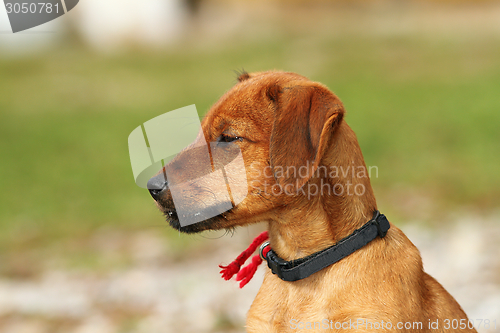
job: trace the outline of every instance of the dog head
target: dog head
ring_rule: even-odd
[[[284,205],[300,197],[299,191],[310,179],[322,162],[331,137],[343,119],[344,109],[339,99],[323,85],[293,73],[270,71],[239,75],[237,84],[215,103],[202,121],[202,128],[195,142],[179,154],[150,180],[148,187],[159,208],[165,215],[171,226],[181,231],[189,233],[212,229],[222,229],[271,219]],[[183,195],[191,213],[212,216],[197,223],[181,226],[172,194],[173,187]],[[216,180],[217,163],[228,166],[223,160],[232,158],[240,152],[245,167],[225,171],[225,175],[235,187],[229,188],[226,183]],[[239,192],[239,186],[243,192],[249,189],[246,197],[236,204],[230,192]],[[228,152],[230,146],[237,147],[234,153]]]

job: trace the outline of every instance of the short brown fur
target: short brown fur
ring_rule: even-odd
[[[355,166],[357,171],[368,174],[360,148],[354,133],[344,120],[345,111],[340,100],[323,85],[296,74],[276,71],[240,74],[239,82],[212,107],[202,123],[203,134],[208,142],[217,141],[221,134],[242,138],[238,143],[243,155],[249,194],[241,203],[231,210],[204,222],[184,227],[170,219],[171,225],[184,232],[197,232],[209,229],[231,228],[251,223],[264,222],[268,224],[271,248],[285,260],[297,259],[331,246],[370,220],[377,205],[369,178],[349,172],[332,175],[327,171],[334,167],[345,170]],[[467,320],[467,316],[450,294],[434,279],[424,272],[419,251],[399,228],[392,225],[384,239],[378,238],[353,254],[309,277],[295,282],[284,282],[268,270],[247,317],[247,332],[295,332],[299,329],[293,325],[328,321],[332,326],[327,331],[345,331],[345,328],[335,329],[335,323],[355,322],[363,320],[375,323],[391,323],[394,331],[409,332],[445,332],[445,320]],[[364,188],[363,193],[308,196],[299,191],[314,184],[318,186]],[[157,203],[159,208],[165,212],[175,209],[168,191]],[[180,153],[170,165],[197,158],[185,153]],[[395,324],[422,322],[422,327],[396,329]],[[306,175],[283,172],[287,167],[304,168]],[[429,322],[439,322],[438,330],[429,328]],[[363,326],[356,331],[381,331]],[[200,196],[196,201],[203,202],[204,191],[200,190]],[[454,331],[471,332],[476,330],[467,328]],[[287,188],[292,195],[278,192]],[[325,331],[324,327],[306,331]]]

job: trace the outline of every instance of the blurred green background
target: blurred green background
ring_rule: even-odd
[[[213,32],[206,27],[211,15],[191,18],[189,31],[178,40],[160,48],[131,43],[109,53],[91,47],[77,31],[70,29],[60,41],[41,51],[21,54],[0,53],[0,274],[17,277],[33,274],[41,257],[53,254],[68,256],[68,265],[96,266],[98,255],[87,241],[96,230],[104,228],[129,233],[150,229],[186,247],[189,239],[169,230],[146,190],[135,186],[128,156],[127,137],[134,128],[159,114],[192,104],[202,113],[236,82],[236,70],[257,71],[276,69],[296,72],[325,84],[341,98],[347,110],[347,121],[357,134],[367,165],[378,167],[379,174],[371,180],[381,209],[396,224],[415,219],[445,222],[455,212],[470,211],[485,215],[498,210],[500,193],[500,29],[488,19],[492,8],[497,8],[496,2],[466,3],[385,4],[359,3],[353,5],[323,2],[312,6],[309,2],[275,3],[270,10],[261,2],[256,9],[242,9],[248,14],[240,25]],[[224,12],[224,4],[215,6],[223,17],[233,15],[234,3]]]
[[[274,27],[273,33],[263,34],[261,38],[235,39],[200,43],[195,37],[162,51],[130,48],[118,54],[102,55],[70,40],[35,56],[0,58],[0,131],[1,163],[0,221],[2,252],[23,239],[81,235],[103,225],[137,228],[162,225],[162,218],[156,211],[148,193],[134,185],[128,154],[127,138],[132,129],[149,119],[165,112],[194,103],[200,112],[205,112],[235,81],[235,70],[258,71],[272,69],[295,71],[325,84],[339,96],[346,106],[348,122],[357,134],[367,165],[379,167],[379,176],[371,180],[383,209],[400,214],[417,213],[400,210],[390,200],[394,193],[421,196],[446,207],[463,206],[480,209],[497,209],[500,190],[500,45],[500,36],[438,36],[416,32],[403,34],[329,33],[328,27],[303,22],[303,27],[288,25]]]

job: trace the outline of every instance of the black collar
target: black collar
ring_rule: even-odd
[[[270,248],[264,258],[262,254],[265,247],[269,246],[268,242],[264,243],[260,249],[261,257],[266,260],[270,269],[280,278],[285,281],[295,281],[303,279],[335,263],[351,254],[369,243],[378,236],[383,238],[389,229],[390,225],[386,217],[377,210],[374,213],[373,218],[360,228],[356,230],[351,234],[334,245],[318,252],[312,254],[306,257],[290,261],[286,261],[281,258]]]

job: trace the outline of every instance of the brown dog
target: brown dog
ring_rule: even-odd
[[[151,192],[170,224],[181,231],[191,233],[211,229],[231,228],[257,222],[267,222],[271,249],[286,261],[302,258],[334,245],[370,220],[377,206],[362,154],[355,135],[344,119],[344,109],[340,100],[323,85],[296,74],[274,71],[249,74],[245,72],[239,76],[239,82],[212,107],[202,122],[202,131],[206,142],[231,142],[239,146],[246,168],[230,172],[234,181],[246,179],[248,194],[244,200],[231,209],[209,218],[202,222],[181,227],[168,184]],[[360,331],[377,331],[382,329],[412,332],[474,331],[461,307],[437,281],[423,271],[421,258],[418,250],[396,226],[392,225],[385,238],[377,238],[345,258],[300,281],[287,282],[268,271],[261,288],[248,314],[247,332],[295,332],[302,329],[309,331],[344,331],[351,328]],[[193,212],[222,205],[209,177],[203,182],[190,181],[205,172],[195,163],[201,158],[194,150],[181,153],[165,167],[190,194]],[[210,153],[213,158],[215,148],[211,147]],[[190,168],[181,167],[190,162]],[[229,191],[225,185],[220,191]],[[201,134],[197,141],[204,141]]]

